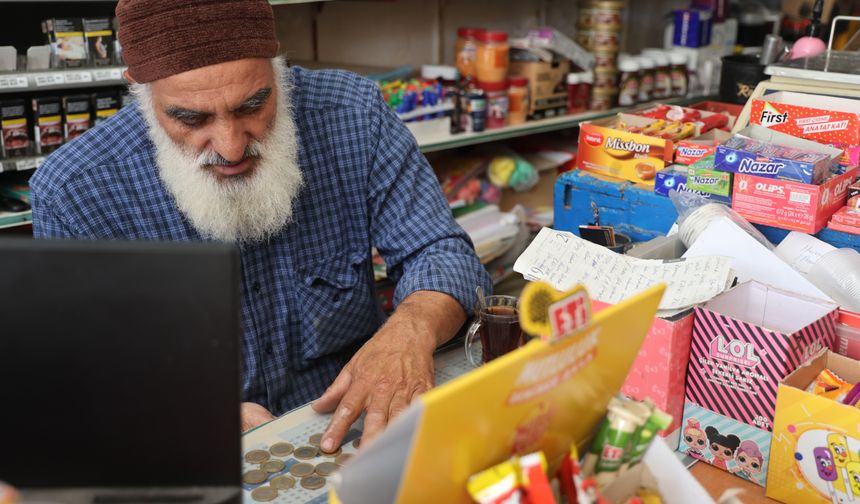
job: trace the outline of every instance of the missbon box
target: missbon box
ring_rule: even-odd
[[[794,181],[809,184],[818,184],[827,178],[835,161],[842,155],[843,150],[823,145],[813,141],[800,139],[759,126],[753,125],[744,129],[716,149],[715,158],[715,169],[722,171],[768,178]]]
[[[835,337],[835,314],[837,305],[801,296],[756,282],[751,281],[740,285],[695,309],[692,343],[686,386],[686,401],[734,420],[764,430],[772,430],[778,383],[823,348],[831,347]]]
[[[842,149],[846,152],[840,159],[840,163],[847,166],[856,166],[860,161],[860,100],[790,92],[777,92],[752,101],[750,116],[750,122],[776,131],[830,145]]]
[[[858,169],[854,168],[840,175],[835,175],[820,185],[815,185],[742,174],[735,175],[732,197],[732,208],[748,220],[754,223],[814,234],[824,228],[832,215],[846,203],[849,187],[857,176]]]

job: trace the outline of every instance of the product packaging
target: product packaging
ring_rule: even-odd
[[[564,58],[555,53],[547,51],[539,51],[520,49],[512,49],[510,66],[509,70],[512,75],[527,77],[529,84],[529,100],[528,115],[529,119],[535,119],[558,116],[566,114],[568,97],[566,81],[566,77],[570,70],[570,63]]]
[[[675,154],[675,163],[686,165],[691,165],[701,159],[715,154],[717,145],[731,138],[731,134],[725,131],[719,130],[712,130],[704,134],[694,138],[677,142]]]
[[[841,355],[860,361],[860,314],[840,309],[836,326],[836,342],[834,346],[834,350]]]
[[[727,172],[723,172],[710,168],[693,166],[688,167],[687,182],[687,186],[692,190],[722,196],[727,198],[730,197],[732,188],[732,174]]]
[[[93,96],[93,108],[95,112],[95,124],[97,125],[118,112],[120,105],[120,99],[118,93],[115,91],[98,91]]]
[[[723,144],[718,146],[715,155],[715,168],[721,171],[752,175],[759,177],[792,181],[808,184],[819,184],[829,176],[834,163],[842,155],[843,151],[811,141],[801,139],[760,126],[752,125],[744,129]]]
[[[859,169],[853,168],[840,175],[834,175],[819,185],[806,184],[738,173],[734,177],[732,200],[732,208],[752,223],[815,234],[825,227],[828,221],[837,210],[845,205],[848,194],[848,188],[857,176]]]
[[[26,113],[26,105],[24,99],[17,99],[13,100],[0,101],[0,128],[2,128],[2,143],[0,143],[0,154],[5,158],[24,156],[28,153],[28,149],[30,145],[29,128]]]
[[[34,141],[37,154],[47,154],[52,152],[61,146],[64,142],[64,137],[61,110],[61,101],[59,97],[43,97],[33,99],[32,104],[35,136]]]
[[[860,500],[860,414],[860,409],[805,390],[823,370],[828,369],[850,383],[860,383],[860,362],[824,349],[811,362],[799,368],[779,383],[766,496],[790,504],[844,502]]]
[[[86,65],[88,57],[82,19],[78,18],[56,18],[46,21],[46,27],[53,53],[56,57],[58,66],[62,68],[77,68]]]
[[[712,30],[712,14],[710,11],[697,9],[679,9],[674,11],[674,21],[673,42],[675,46],[688,47],[693,48],[710,46]]]
[[[86,42],[91,64],[95,66],[108,66],[113,64],[114,40],[114,35],[110,18],[84,18],[82,21]]]
[[[832,346],[835,338],[835,319],[836,305],[798,295],[752,281],[740,285],[695,309],[696,313],[687,382],[681,449],[716,466],[763,486],[769,443],[769,434],[772,430],[778,383],[822,349]],[[759,460],[760,474],[751,464],[752,455]],[[741,452],[746,453],[743,461],[738,457]]]
[[[655,185],[655,193],[661,196],[668,197],[671,190],[676,190],[683,193],[693,193],[715,202],[731,205],[731,198],[703,192],[691,189],[687,184],[687,175],[689,167],[675,164],[657,173]]]
[[[64,119],[63,124],[65,141],[68,142],[79,136],[92,127],[90,108],[91,104],[91,99],[90,95],[75,95],[73,96],[67,96],[62,98]]]

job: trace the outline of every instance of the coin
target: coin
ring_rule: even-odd
[[[253,450],[246,453],[244,458],[246,462],[254,464],[259,464],[269,460],[270,456],[269,452],[262,450]]]
[[[349,453],[344,453],[335,458],[335,463],[341,466],[343,466],[353,455]]]
[[[293,476],[301,478],[313,474],[315,469],[313,465],[306,463],[297,463],[291,467],[289,471]]]
[[[302,447],[296,448],[293,454],[296,458],[305,460],[314,458],[320,453],[316,447],[308,446],[304,446]]]
[[[269,486],[263,486],[252,491],[251,496],[255,501],[262,502],[266,502],[274,500],[277,496],[278,492],[276,489]]]
[[[331,462],[324,462],[319,464],[315,468],[315,473],[320,476],[325,477],[329,476],[335,472],[339,470],[339,466],[335,463]]]
[[[352,443],[352,444],[355,449],[359,449],[360,445],[361,438],[356,438]]]
[[[282,475],[274,478],[270,481],[270,485],[274,488],[281,490],[288,490],[294,487],[297,481],[292,477],[287,475]]]
[[[269,460],[261,465],[261,469],[266,472],[271,474],[278,473],[284,470],[285,466],[285,462],[278,460]]]
[[[309,440],[309,444],[318,447],[320,446],[321,440],[323,435],[322,433],[318,433],[310,436]]]
[[[320,450],[321,455],[328,457],[335,457],[339,456],[342,452],[342,448],[339,447],[336,451],[329,453],[323,452],[325,451]]]
[[[322,477],[318,476],[308,476],[301,479],[301,486],[305,488],[310,490],[314,490],[322,488],[326,484],[326,479]]]
[[[269,450],[272,455],[279,457],[284,457],[288,456],[293,453],[294,447],[291,443],[281,442],[275,444],[271,446]]]
[[[243,482],[250,485],[255,485],[259,484],[263,482],[267,479],[268,475],[265,471],[255,469],[249,471],[243,475]]]

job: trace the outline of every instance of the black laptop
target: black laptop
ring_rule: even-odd
[[[26,501],[69,502],[240,502],[240,301],[238,252],[231,246],[195,243],[67,241],[20,240],[0,240],[0,479],[21,490]]]

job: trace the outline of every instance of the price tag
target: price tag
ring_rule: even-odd
[[[62,73],[40,73],[35,76],[36,87],[58,86],[65,84],[65,80]]]
[[[87,71],[77,71],[73,72],[67,72],[64,76],[64,80],[66,84],[72,84],[87,83],[92,82],[92,74]]]
[[[27,159],[18,160],[15,164],[17,171],[23,171],[35,169],[37,166],[37,158],[29,158]]]
[[[44,162],[46,159],[46,157],[42,156],[40,157],[35,158],[35,168],[39,168]]]
[[[7,75],[3,76],[0,76],[0,89],[26,89],[28,86],[28,82],[26,76],[20,75]]]
[[[102,69],[94,70],[93,74],[95,81],[122,80],[122,69],[118,68],[111,68],[107,69]]]

